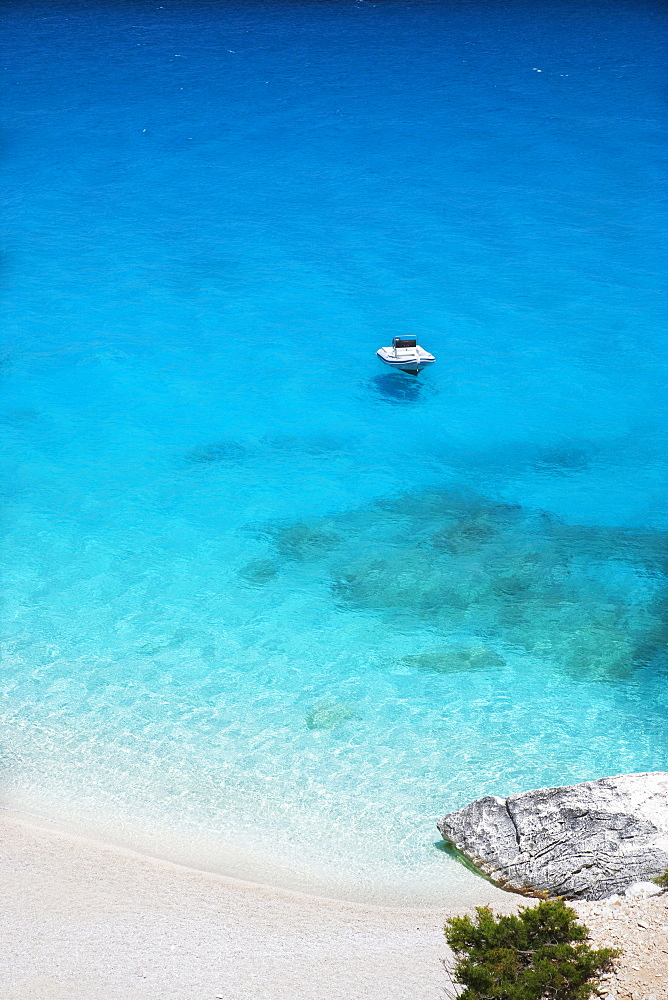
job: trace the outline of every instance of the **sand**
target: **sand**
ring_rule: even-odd
[[[448,982],[442,963],[450,958],[441,927],[454,910],[391,909],[313,897],[198,871],[76,836],[33,817],[0,809],[0,869],[2,881],[2,919],[0,923],[0,1000],[287,1000],[443,1000]],[[576,904],[597,945],[622,945],[624,954],[604,988],[610,999],[668,1000],[668,894],[639,903]],[[505,913],[533,902],[508,893]]]
[[[24,815],[0,810],[0,870],[2,874],[2,911],[0,953],[0,1000],[187,1000],[312,1000],[442,1000],[446,979],[441,961],[449,954],[442,932],[447,910],[388,909],[319,898],[251,884],[157,860],[75,836]]]

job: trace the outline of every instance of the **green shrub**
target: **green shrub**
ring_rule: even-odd
[[[577,923],[577,914],[560,900],[541,901],[537,906],[521,909],[518,915],[495,917],[488,907],[476,907],[477,919],[475,923],[467,916],[451,918],[445,925],[446,940],[457,958],[453,974],[454,982],[464,990],[458,993],[459,1000],[587,1000],[597,989],[600,974],[610,968],[612,959],[620,953],[610,948],[594,950],[586,943],[589,929]]]
[[[663,874],[656,877],[652,881],[663,888],[668,889],[668,869]]]

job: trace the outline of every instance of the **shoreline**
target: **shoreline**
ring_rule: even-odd
[[[0,808],[1,866],[5,898],[0,947],[0,993],[16,1000],[113,1000],[147,1000],[158,996],[172,1000],[296,1000],[339,1000],[441,1000],[446,980],[441,961],[449,955],[442,928],[447,917],[471,907],[395,908],[315,896],[198,870],[74,834],[29,814]],[[508,913],[523,903],[520,897],[508,896]]]
[[[201,867],[158,855],[138,847],[103,839],[34,813],[0,805],[0,843],[4,844],[9,827],[30,831],[37,835],[51,836],[77,844],[92,851],[98,850],[113,853],[126,858],[149,863],[155,866],[196,876],[207,877],[243,891],[267,893],[313,904],[378,912],[417,914],[445,913],[446,917],[455,913],[473,912],[474,905],[484,905],[480,903],[453,907],[446,904],[440,907],[383,904],[347,899],[260,881],[254,881],[205,867]],[[504,896],[515,898],[516,894],[498,890]],[[482,884],[493,885],[480,875]]]
[[[3,889],[3,918],[0,922],[0,996],[21,1000],[153,1000],[157,996],[171,1000],[363,1000],[441,1000],[448,982],[442,962],[450,957],[442,929],[447,917],[472,911],[470,904],[437,907],[392,907],[319,896],[204,871],[76,834],[34,815],[0,807],[0,867]],[[660,1000],[668,983],[668,894],[640,901],[570,902],[590,930],[594,946],[621,946],[624,952],[614,973],[605,980],[601,994],[611,1000]],[[511,913],[536,901],[505,892],[493,911]]]
[[[347,849],[332,854],[331,843],[303,843],[279,829],[277,838],[257,837],[252,827],[241,833],[224,829],[219,832],[180,824],[176,815],[169,825],[162,816],[150,818],[110,811],[108,807],[90,809],[90,803],[59,802],[53,795],[12,796],[5,793],[0,809],[47,828],[75,837],[162,861],[167,861],[191,870],[211,873],[254,885],[270,886],[315,897],[372,904],[382,908],[430,909],[451,906],[502,905],[506,892],[466,865],[452,860],[434,843],[425,847],[420,867],[403,867],[391,853],[372,855],[360,853],[356,856]],[[382,816],[378,818],[377,843],[383,844]],[[441,840],[434,821],[434,841]]]

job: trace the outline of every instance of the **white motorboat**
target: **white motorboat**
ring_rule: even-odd
[[[435,362],[435,357],[426,351],[417,344],[416,338],[394,337],[391,347],[382,347],[376,352],[383,362],[394,368],[416,376],[422,370]]]

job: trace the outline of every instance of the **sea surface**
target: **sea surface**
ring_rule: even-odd
[[[435,821],[473,798],[668,766],[668,493],[667,488],[665,103],[668,9],[659,2],[440,0],[6,2],[3,11],[5,246],[2,368],[4,653],[0,675],[0,801],[82,831],[196,866],[325,895],[378,902],[438,905],[484,898],[486,884],[443,851]],[[416,335],[438,363],[416,379],[384,368],[374,352],[397,335]]]

